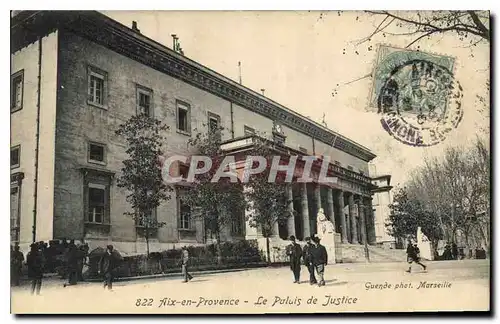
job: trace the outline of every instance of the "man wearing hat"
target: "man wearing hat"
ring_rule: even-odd
[[[316,284],[317,284],[317,281],[315,275],[315,268],[312,262],[312,260],[311,249],[315,247],[314,246],[312,242],[310,237],[305,237],[306,244],[303,249],[303,256],[304,264],[307,268],[309,272],[310,276],[309,282],[311,285]]]
[[[27,256],[28,277],[32,280],[31,290],[31,294],[35,293],[40,296],[40,292],[42,283],[44,268],[44,259],[38,243],[32,243],[30,246],[31,249]]]
[[[112,290],[112,285],[116,269],[119,265],[120,260],[119,259],[116,252],[114,251],[114,247],[111,245],[107,245],[106,251],[101,258],[99,265],[100,271],[104,278],[104,288],[108,288],[108,290]]]
[[[296,243],[295,238],[294,236],[290,236],[290,239],[291,243],[287,248],[287,255],[289,256],[290,260],[290,267],[294,275],[294,283],[300,283],[300,271],[301,265],[300,261],[302,254],[302,250],[299,244]]]
[[[320,239],[316,236],[312,238],[314,245],[311,250],[312,262],[318,274],[319,279],[318,286],[324,286],[325,284],[324,277],[324,273],[325,267],[327,263],[328,258],[326,248],[320,244]]]

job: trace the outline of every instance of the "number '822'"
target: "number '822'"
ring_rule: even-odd
[[[148,307],[153,306],[153,301],[155,301],[151,298],[139,298],[141,299],[137,299],[135,305],[138,307]]]

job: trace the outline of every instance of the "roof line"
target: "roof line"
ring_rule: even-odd
[[[179,54],[165,45],[153,39],[135,31],[129,27],[120,22],[115,20],[103,13],[98,11],[94,11],[112,23],[128,30],[133,35],[138,38],[141,38],[158,46],[165,50],[170,54],[181,60],[187,61],[187,63],[194,65],[199,68],[206,70],[214,76],[221,79],[242,90],[250,92],[263,100],[273,104],[286,111],[310,122],[335,136],[338,136],[351,143],[373,154],[371,150],[365,146],[343,135],[324,126],[308,117],[305,116],[261,94],[256,91],[241,84],[221,74],[214,70],[183,55]]]

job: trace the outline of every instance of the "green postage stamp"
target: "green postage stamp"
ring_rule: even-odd
[[[370,98],[370,107],[375,108],[381,116],[381,123],[385,130],[396,139],[406,144],[414,146],[432,146],[444,140],[449,132],[456,128],[462,119],[463,113],[461,104],[462,88],[453,75],[456,59],[446,56],[380,45],[373,73],[373,85]]]

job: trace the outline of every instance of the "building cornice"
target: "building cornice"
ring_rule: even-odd
[[[387,180],[387,186],[390,186],[391,180],[391,175],[379,175],[381,176],[376,176],[372,177],[372,180]]]
[[[285,156],[304,156],[304,153],[294,148],[284,145],[275,143],[271,140],[265,139],[256,135],[247,135],[225,141],[221,143],[221,148],[224,153],[234,155],[240,153],[245,153],[252,150],[255,144],[255,139],[258,138],[267,142],[270,148]],[[343,167],[337,165],[333,163],[328,163],[328,172],[341,179],[348,180],[348,181],[362,185],[368,192],[374,188],[370,177],[355,172]],[[323,160],[323,157],[316,157],[316,160],[311,167],[319,172],[321,168]],[[238,145],[231,146],[231,144],[236,144]]]
[[[281,124],[358,158],[368,162],[377,156],[365,147],[281,105],[194,61],[187,58],[104,15],[95,11],[65,12],[41,11],[37,13],[20,13],[11,20],[12,24],[11,32],[20,36],[26,36],[20,41],[15,39],[11,52],[18,50],[24,41],[35,41],[34,33],[40,33],[59,28],[63,28],[164,73],[232,102]],[[23,33],[15,29],[24,29]]]
[[[381,192],[388,192],[393,189],[393,186],[384,186],[382,187],[377,187],[372,189],[373,194],[374,193]]]

